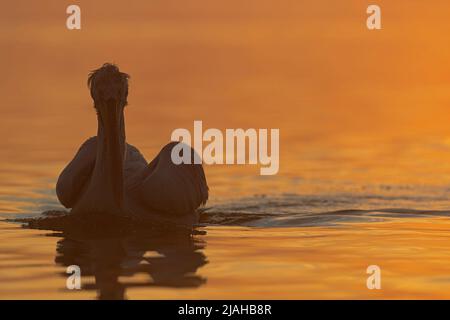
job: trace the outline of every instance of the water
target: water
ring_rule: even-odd
[[[65,299],[127,298],[131,299],[176,298],[449,298],[450,128],[448,124],[449,85],[448,3],[379,2],[383,13],[383,31],[372,33],[365,28],[366,5],[353,1],[276,1],[214,1],[200,0],[181,4],[170,1],[135,1],[125,7],[122,1],[78,1],[82,11],[82,30],[73,33],[64,27],[65,7],[54,1],[18,1],[2,4],[0,23],[0,64],[3,74],[0,86],[0,298]],[[204,128],[280,128],[280,172],[275,176],[260,177],[259,166],[207,166],[205,170],[211,192],[209,207],[192,237],[153,230],[125,235],[95,236],[24,228],[5,219],[39,216],[44,211],[62,209],[53,191],[58,174],[84,141],[96,132],[96,118],[86,85],[88,72],[111,60],[131,75],[129,105],[126,109],[127,140],[151,160],[178,127],[192,129],[194,119],[203,121]],[[71,264],[81,265],[83,291],[66,290],[66,267]],[[382,290],[367,290],[367,266],[378,265],[382,272]]]
[[[450,270],[447,261],[450,251],[449,237],[450,211],[417,209],[430,202],[444,206],[450,205],[446,199],[433,196],[411,197],[377,196],[373,195],[305,196],[291,194],[274,197],[257,196],[215,205],[207,210],[192,237],[183,233],[152,230],[146,230],[125,235],[98,235],[23,229],[19,223],[0,222],[0,268],[1,298],[64,299],[98,298],[103,299],[131,299],[166,298],[170,299],[251,298],[276,298],[298,299],[306,298],[447,298],[450,287],[448,274]],[[74,264],[80,266],[82,271],[82,290],[74,291],[66,289],[66,267]],[[375,264],[382,268],[382,290],[368,290],[366,286],[366,267]],[[2,218],[21,217],[25,214],[3,214]]]

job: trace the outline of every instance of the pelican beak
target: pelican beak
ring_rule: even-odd
[[[108,165],[105,173],[109,176],[113,193],[114,201],[121,209],[122,208],[123,200],[123,171],[124,151],[124,147],[120,136],[121,132],[120,128],[122,123],[123,111],[122,107],[117,99],[110,98],[104,103],[101,114],[102,119],[105,132],[106,152],[106,156],[109,161],[107,161]]]

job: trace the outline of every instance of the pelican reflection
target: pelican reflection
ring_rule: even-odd
[[[197,235],[156,232],[147,234],[137,233],[129,235],[94,238],[86,236],[62,234],[63,238],[57,244],[55,262],[63,266],[77,265],[81,268],[82,282],[82,290],[97,290],[99,299],[126,299],[126,292],[127,288],[144,287],[192,288],[198,287],[207,282],[205,278],[197,274],[197,270],[208,262],[203,252],[206,243]],[[130,278],[138,274],[144,275],[144,280],[134,281]],[[87,283],[82,281],[87,277],[95,278],[95,283]],[[68,274],[63,273],[63,277],[67,278]]]

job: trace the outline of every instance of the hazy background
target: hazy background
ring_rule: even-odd
[[[262,193],[391,192],[446,192],[450,177],[450,132],[449,121],[450,93],[448,1],[375,1],[382,9],[382,31],[369,31],[366,27],[366,7],[374,1],[255,1],[237,0],[217,1],[203,0],[181,1],[41,1],[2,2],[0,9],[0,95],[0,212],[26,212],[29,203],[52,195],[57,176],[85,139],[96,134],[96,119],[86,84],[88,72],[106,62],[113,62],[132,76],[126,118],[127,142],[136,145],[150,161],[168,140],[173,129],[184,127],[192,130],[193,120],[202,120],[205,128],[280,128],[280,173],[275,177],[260,177],[258,166],[207,166],[212,200]],[[81,8],[82,30],[66,30],[66,7],[77,3]]]

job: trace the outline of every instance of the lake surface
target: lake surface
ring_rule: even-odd
[[[149,231],[123,236],[83,236],[40,230],[23,229],[20,224],[0,221],[0,268],[1,298],[60,299],[213,299],[293,299],[430,298],[448,298],[450,290],[449,266],[450,246],[450,211],[404,209],[438,202],[445,207],[449,205],[447,200],[431,197],[336,196],[332,197],[286,195],[277,197],[253,197],[209,209],[192,236],[163,231]],[[68,290],[66,286],[66,267],[77,264],[82,269],[82,290]],[[368,290],[366,268],[370,265],[380,266],[382,274],[382,289]],[[386,208],[396,204],[404,205],[397,208]]]
[[[365,28],[366,4],[355,1],[252,1],[135,1],[124,6],[122,1],[78,1],[82,11],[82,31],[68,31],[65,27],[65,7],[48,0],[32,3],[20,0],[3,4],[0,14],[0,95],[0,281],[0,298],[62,299],[97,298],[160,299],[235,298],[450,298],[450,135],[449,116],[450,94],[450,58],[448,2],[416,3],[409,1],[377,1],[382,9],[383,29],[372,33]],[[93,238],[26,228],[4,219],[39,216],[44,211],[62,209],[55,196],[55,182],[61,170],[87,138],[96,134],[96,118],[86,85],[88,73],[105,62],[114,62],[131,75],[129,105],[126,109],[127,139],[151,161],[177,127],[193,130],[193,120],[202,120],[205,128],[280,128],[280,172],[274,176],[259,176],[259,166],[209,166],[205,168],[211,195],[205,214],[193,237],[155,232],[122,236]],[[82,290],[66,290],[66,267],[74,263],[82,267]],[[366,268],[372,264],[381,267],[381,290],[368,290]]]

